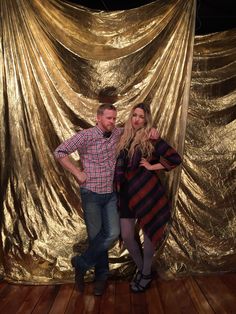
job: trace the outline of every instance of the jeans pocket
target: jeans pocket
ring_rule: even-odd
[[[93,192],[87,189],[88,188],[80,187],[80,191],[81,195],[87,196],[88,195],[93,193]]]

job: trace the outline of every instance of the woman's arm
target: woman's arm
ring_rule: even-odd
[[[148,170],[161,170],[166,168],[160,163],[152,164],[151,164],[144,158],[142,158],[140,162],[140,166],[142,166],[146,168]]]
[[[167,171],[169,171],[174,168],[178,166],[182,161],[181,157],[173,147],[172,147],[165,141],[161,138],[160,138],[155,145],[155,149],[154,153],[158,158],[159,156],[159,162],[163,165],[163,169],[164,169]]]

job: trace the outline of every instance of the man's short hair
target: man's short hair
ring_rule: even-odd
[[[106,103],[104,104],[99,105],[98,109],[97,110],[97,115],[103,115],[103,114],[106,109],[108,110],[112,110],[117,111],[116,107],[115,106],[111,104]]]

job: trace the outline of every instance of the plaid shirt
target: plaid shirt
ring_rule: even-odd
[[[116,161],[115,151],[116,145],[119,139],[123,129],[119,128],[114,128],[110,137],[105,139],[103,136],[103,132],[96,126],[79,132],[58,146],[54,153],[55,157],[58,159],[66,156],[76,151],[77,150],[80,156],[84,171],[87,175],[87,179],[85,183],[81,184],[81,187],[84,187],[92,191],[100,194],[107,193],[111,193],[113,190],[113,180]]]

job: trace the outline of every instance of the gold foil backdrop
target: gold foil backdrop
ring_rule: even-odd
[[[236,271],[236,140],[236,29],[224,32],[201,36],[197,36],[195,40],[189,109],[186,134],[184,158],[177,204],[174,219],[166,245],[163,250],[161,258],[156,261],[163,267],[162,271],[169,277],[177,274],[181,275],[220,272]]]
[[[126,11],[106,12],[93,11],[61,1],[49,0],[1,0],[1,52],[0,56],[1,142],[1,256],[2,268],[6,279],[11,282],[46,283],[73,281],[73,270],[69,263],[74,250],[82,250],[86,245],[86,234],[80,202],[78,185],[71,175],[64,171],[53,157],[53,152],[59,143],[79,130],[94,125],[99,90],[107,86],[115,86],[118,93],[117,109],[119,113],[118,122],[122,123],[133,104],[142,101],[150,103],[155,123],[161,134],[183,155],[188,110],[194,36],[195,0],[160,0],[139,8]],[[233,122],[229,123],[233,113],[235,67],[235,51],[232,32],[229,36],[204,37],[195,43],[196,53],[192,83],[190,108],[179,197],[176,212],[173,211],[173,225],[163,251],[156,258],[158,269],[176,274],[233,268],[233,234],[235,230],[234,198],[233,157],[235,146],[233,139]],[[116,274],[127,274],[132,264],[126,251],[120,251],[116,244],[110,252],[111,270]],[[177,199],[181,167],[171,172],[167,179],[169,193],[173,195],[173,205]],[[217,142],[219,134],[226,135]],[[218,55],[215,61],[211,53]],[[210,246],[207,251],[206,240]]]

